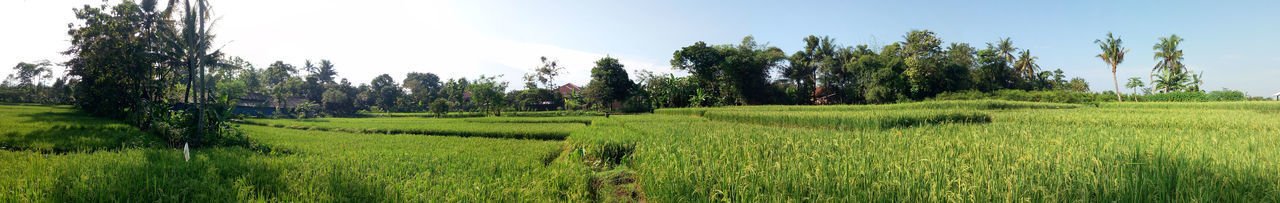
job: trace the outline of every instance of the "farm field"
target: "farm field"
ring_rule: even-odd
[[[183,161],[182,152],[147,140],[145,134],[110,121],[90,118],[61,107],[5,105],[1,112],[0,163],[0,198],[9,201],[465,201],[533,201],[537,202],[646,200],[655,202],[896,201],[1143,201],[1270,202],[1280,198],[1280,102],[1161,103],[1103,103],[1099,106],[1005,101],[938,101],[889,105],[779,106],[661,109],[652,114],[602,116],[441,118],[397,117],[293,119],[247,119],[240,128],[256,145],[251,147],[228,146],[194,150],[190,162]],[[57,129],[88,129],[94,131],[61,131]]]

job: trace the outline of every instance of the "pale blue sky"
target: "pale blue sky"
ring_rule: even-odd
[[[409,71],[434,72],[450,77],[502,74],[517,87],[519,76],[538,64],[537,56],[559,58],[571,71],[562,82],[586,83],[590,63],[604,54],[617,57],[629,68],[673,73],[667,62],[674,50],[700,40],[714,44],[737,43],[743,36],[754,35],[756,39],[792,52],[802,47],[800,39],[809,35],[829,35],[843,45],[882,45],[901,40],[902,35],[912,29],[933,29],[945,42],[965,42],[979,48],[1002,37],[1011,37],[1018,48],[1030,49],[1044,69],[1063,69],[1068,76],[1086,78],[1094,91],[1112,90],[1110,69],[1095,56],[1099,51],[1093,41],[1111,30],[1121,37],[1130,51],[1118,74],[1120,78],[1141,77],[1145,81],[1154,62],[1151,48],[1160,38],[1174,33],[1184,37],[1185,62],[1195,71],[1203,71],[1206,89],[1230,88],[1245,91],[1252,95],[1267,96],[1280,91],[1280,49],[1273,48],[1280,44],[1280,1],[882,1],[868,2],[846,1],[396,1],[265,1],[229,0],[212,2],[221,19],[216,30],[228,53],[243,57],[263,67],[276,59],[299,65],[303,59],[332,58],[342,76],[363,83],[384,72],[400,80]],[[72,21],[70,6],[99,1],[38,1],[0,0],[0,26],[29,32],[3,32],[0,36],[0,65],[10,67],[17,62],[40,59],[63,60],[56,52],[66,48],[65,25]],[[7,67],[0,74],[10,74]]]

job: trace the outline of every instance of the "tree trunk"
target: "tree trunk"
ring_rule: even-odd
[[[1115,92],[1117,96],[1118,102],[1123,102],[1123,100],[1119,92],[1118,87],[1118,80],[1116,74],[1116,65],[1113,64],[1113,83],[1115,86]]]

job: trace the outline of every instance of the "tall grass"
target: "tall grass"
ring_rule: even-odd
[[[571,117],[488,117],[470,118],[462,119],[467,122],[480,123],[577,123],[590,125],[593,119],[600,118],[603,117],[587,116],[575,116]]]
[[[562,140],[574,130],[585,127],[577,123],[539,123],[497,122],[493,123],[471,122],[461,119],[420,118],[406,117],[380,117],[378,118],[329,118],[307,119],[251,119],[245,120],[246,123],[266,126],[295,129],[357,133],[406,134],[440,135],[447,136],[480,137]]]
[[[102,150],[107,149],[118,149],[128,147],[161,147],[165,144],[159,139],[126,124],[117,121],[90,117],[65,106],[32,106],[0,105],[0,150],[28,150],[46,153]]]
[[[203,202],[282,201],[294,202],[471,201],[591,201],[588,169],[580,164],[550,161],[547,157],[561,151],[560,143],[551,141],[399,135],[359,134],[294,130],[256,126],[242,127],[254,140],[292,152],[267,154],[238,147],[194,149],[190,163],[183,161],[181,151],[162,149],[131,149],[47,156],[30,152],[0,151],[0,173],[0,197],[3,201],[42,202],[120,201],[125,202]]]
[[[394,201],[425,202],[486,202],[535,201],[566,202],[643,200],[658,202],[784,202],[788,201],[855,202],[1272,202],[1280,200],[1280,126],[1273,102],[1179,103],[1104,103],[1101,108],[1081,108],[1077,105],[991,101],[946,101],[888,105],[850,106],[762,106],[657,110],[658,114],[618,115],[609,117],[432,119],[428,118],[341,118],[298,120],[249,120],[269,126],[242,126],[255,146],[195,149],[191,162],[184,162],[180,151],[132,146],[103,150],[48,154],[34,151],[0,149],[0,201],[22,202],[143,201],[181,202],[204,201],[371,202]],[[394,130],[446,130],[487,133],[553,132],[565,140],[496,139],[473,137],[384,134]],[[0,109],[0,129],[47,129],[57,125],[112,124],[81,116],[30,123],[6,115],[20,110]],[[94,145],[87,142],[64,145]]]
[[[802,200],[827,201],[1239,201],[1277,200],[1280,189],[1280,158],[1276,156],[1280,141],[1274,130],[1232,129],[1115,128],[1104,126],[1040,126],[998,121],[982,125],[934,125],[917,128],[893,128],[882,131],[866,132],[764,126],[718,121],[692,123],[656,122],[635,126],[648,135],[639,141],[633,160],[647,197],[675,202],[742,201],[748,202]],[[623,119],[646,120],[650,117],[637,116]]]
[[[709,111],[702,116],[714,120],[718,120],[757,124],[782,126],[819,128],[847,130],[880,129],[950,123],[986,123],[991,121],[991,116],[985,113],[968,110],[899,110],[895,111],[840,111],[830,112],[808,111]]]

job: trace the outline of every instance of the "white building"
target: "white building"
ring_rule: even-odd
[[[1272,96],[1276,99],[1274,100],[1280,100],[1280,92],[1277,93]]]

